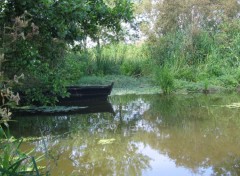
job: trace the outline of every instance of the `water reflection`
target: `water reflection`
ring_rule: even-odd
[[[80,114],[61,116],[29,117],[19,118],[18,125],[15,124],[13,133],[25,136],[45,136],[40,139],[24,144],[24,148],[35,146],[37,152],[44,152],[46,146],[48,150],[49,162],[49,169],[52,175],[75,175],[167,175],[240,175],[240,113],[238,108],[232,109],[221,106],[240,101],[239,97],[235,95],[189,95],[167,96],[156,95],[152,96],[139,96],[129,95],[127,96],[115,96],[110,99],[115,113],[102,113]],[[104,143],[99,143],[103,139],[108,142]]]

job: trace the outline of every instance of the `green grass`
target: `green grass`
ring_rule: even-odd
[[[111,95],[137,94],[153,94],[164,93],[164,90],[161,89],[161,86],[157,85],[154,81],[152,77],[140,77],[138,78],[129,76],[119,75],[108,75],[104,76],[86,76],[82,77],[79,81],[74,84],[79,85],[106,85],[110,84],[114,81],[114,86]],[[174,82],[174,90],[172,93],[180,94],[193,93],[193,92],[198,93],[202,93],[207,89],[210,93],[219,92],[224,92],[235,91],[235,87],[223,86],[221,81],[214,79],[207,80],[207,86],[205,80],[203,80],[196,82],[188,81],[181,79],[175,79]]]
[[[77,84],[80,85],[105,85],[110,84],[114,81],[114,85],[113,90],[111,95],[131,94],[149,94],[160,93],[161,89],[157,86],[153,84],[152,79],[149,77],[139,77],[139,78],[121,75],[108,75],[104,76],[86,76],[80,79]]]
[[[148,93],[163,92],[167,93],[174,92],[198,92],[218,90],[219,91],[234,90],[240,85],[240,61],[239,52],[240,32],[236,29],[240,28],[240,23],[238,19],[232,26],[231,22],[219,27],[218,32],[208,31],[208,29],[191,29],[191,28],[186,31],[178,31],[173,33],[169,33],[160,37],[153,42],[140,45],[115,44],[111,44],[101,47],[101,57],[97,55],[96,49],[89,49],[87,53],[79,53],[75,56],[80,58],[80,64],[83,64],[83,77],[76,84],[109,84],[115,81],[114,90],[115,93]],[[164,72],[163,68],[167,68]]]
[[[148,67],[149,63],[149,58],[147,49],[145,45],[128,45],[120,43],[118,44],[114,44],[108,45],[101,47],[100,53],[95,47],[87,50],[88,51],[77,53],[68,53],[67,58],[73,58],[76,65],[81,65],[78,68],[82,69],[81,71],[86,75],[96,76],[113,75],[141,76],[149,73]],[[74,69],[75,68],[77,68],[75,65]],[[73,70],[73,72],[77,72],[75,71]],[[69,66],[73,67],[72,65]]]

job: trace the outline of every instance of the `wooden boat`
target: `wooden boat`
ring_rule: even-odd
[[[66,87],[69,94],[69,96],[68,97],[58,98],[59,101],[55,104],[58,106],[52,107],[42,107],[37,105],[33,107],[18,107],[13,109],[12,112],[13,111],[15,115],[26,115],[47,114],[45,115],[54,114],[65,114],[76,113],[83,114],[90,113],[107,112],[114,113],[111,103],[108,102],[108,94],[109,96],[112,90],[113,84],[112,82],[112,84],[104,86],[70,86]]]
[[[66,102],[79,102],[83,100],[90,100],[94,99],[103,100],[107,100],[108,97],[111,93],[113,86],[114,83],[109,84],[111,85],[105,85],[87,86],[67,86],[66,88],[69,95],[65,97],[58,97],[58,102],[62,104],[63,104]],[[27,101],[24,92],[19,91],[15,91],[19,93],[21,99],[20,100],[20,105],[25,105],[25,104]],[[44,91],[44,95],[50,97],[55,96],[50,91],[46,91],[45,93]],[[39,105],[39,102],[33,102],[34,105]]]
[[[60,98],[59,97],[59,102],[64,102],[79,101],[89,99],[97,99],[106,100],[107,98],[111,93],[113,85],[113,83],[109,84],[111,85],[101,86],[67,86],[66,88],[69,95],[68,97]]]

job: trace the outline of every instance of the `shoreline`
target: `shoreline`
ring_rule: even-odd
[[[128,76],[118,75],[108,75],[104,76],[86,76],[82,78],[81,78],[77,84],[86,85],[106,85],[114,81],[114,85],[110,96],[118,95],[137,94],[135,95],[148,94],[163,94],[163,92],[160,87],[160,86],[155,85],[151,77],[139,77],[137,78]],[[204,86],[204,82],[190,82],[182,80],[175,80],[175,86],[174,91],[170,94],[185,94],[200,93],[204,94],[225,93],[231,93],[236,92],[236,93],[240,92],[240,88],[239,86],[235,87],[225,87],[218,85],[208,85],[208,87]]]

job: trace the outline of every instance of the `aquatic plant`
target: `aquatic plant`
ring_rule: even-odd
[[[18,140],[14,138],[14,137],[10,135],[9,131],[9,129],[7,133],[4,132],[2,125],[0,127],[0,135],[1,139],[0,144],[1,144],[0,151],[1,155],[0,156],[0,174],[3,176],[7,176],[12,175],[10,176],[19,175],[33,175],[40,176],[40,174],[39,169],[43,167],[41,167],[37,166],[37,162],[39,162],[42,158],[41,156],[36,159],[30,154],[34,151],[33,150],[29,152],[23,152],[19,149],[21,145],[23,140],[21,139]]]

